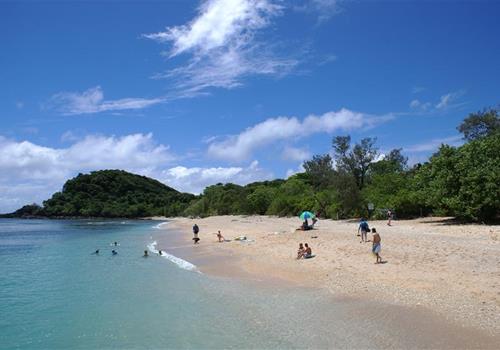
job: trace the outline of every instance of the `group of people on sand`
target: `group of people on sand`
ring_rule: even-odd
[[[370,230],[370,229],[366,219],[362,218],[358,227],[358,236],[361,236],[360,244],[361,243],[371,242],[367,239],[367,235],[371,230],[372,236],[372,252],[376,257],[376,264],[382,263],[382,259],[380,255],[381,247],[381,238],[375,227]],[[390,220],[387,224],[390,225]],[[391,217],[392,220],[392,214]]]
[[[312,219],[312,223],[310,226],[307,218],[304,220],[302,224],[298,229],[299,230],[305,231],[314,229],[314,226],[318,220],[316,219],[318,218],[314,217]]]
[[[297,252],[297,259],[303,259],[301,258],[308,259],[314,257],[313,253],[312,255],[312,250],[309,246],[308,243],[302,244],[304,243],[300,243],[299,246],[299,248]]]
[[[200,230],[198,225],[196,224],[194,224],[192,229],[193,231],[193,238],[194,244],[198,244],[200,240],[199,236],[199,232]],[[222,234],[220,230],[218,230],[217,235],[216,233],[217,237],[219,243],[225,242],[226,240]]]

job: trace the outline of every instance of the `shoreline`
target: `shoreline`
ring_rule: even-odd
[[[427,310],[459,326],[469,327],[495,335],[500,334],[500,250],[498,227],[485,225],[445,225],[440,218],[397,221],[389,228],[384,221],[370,221],[371,227],[376,227],[382,237],[382,255],[387,264],[375,265],[370,243],[360,244],[355,234],[358,223],[351,221],[320,220],[317,231],[293,231],[300,223],[297,219],[256,216],[221,216],[202,219],[168,218],[167,230],[178,232],[170,237],[162,236],[160,228],[157,235],[159,244],[169,246],[174,235],[177,246],[184,246],[170,253],[192,260],[203,273],[221,277],[253,280],[259,283],[280,283],[324,289],[335,296],[373,300],[390,305],[408,307],[418,310]],[[297,261],[294,257],[299,242],[309,242],[317,256],[313,259]],[[227,240],[243,234],[256,241],[248,243],[232,242],[218,243],[215,234],[219,228]],[[193,246],[191,228],[195,221],[200,227],[200,245]]]

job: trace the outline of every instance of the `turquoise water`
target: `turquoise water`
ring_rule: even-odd
[[[158,223],[146,221],[92,221],[20,220],[2,219],[0,225],[0,349],[205,349],[238,348],[251,349],[300,348],[461,348],[471,339],[469,333],[457,332],[455,328],[443,329],[440,322],[430,322],[427,317],[416,318],[404,309],[393,309],[363,301],[336,300],[322,292],[303,288],[289,288],[211,277],[190,269],[190,264],[173,256],[164,258],[152,253],[148,259],[141,256],[147,247],[154,251],[153,238],[159,231],[154,228]],[[118,255],[112,256],[111,249],[117,249]],[[110,245],[115,241],[120,242],[117,248]],[[100,255],[90,254],[100,248]],[[474,342],[470,347],[479,347]]]
[[[141,256],[150,242],[156,223],[145,221],[90,221],[16,220],[0,220],[0,349],[110,348],[287,348],[311,345],[311,341],[304,339],[297,331],[303,329],[301,313],[307,302],[312,303],[315,299],[306,293],[303,299],[289,296],[287,292],[270,289],[258,290],[228,280],[212,278],[199,273],[182,269],[171,261],[152,255],[148,259]],[[112,257],[113,241],[119,242],[118,255]],[[100,248],[99,256],[90,254]],[[332,345],[328,339],[323,345]]]

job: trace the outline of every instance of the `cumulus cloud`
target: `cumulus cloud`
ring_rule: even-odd
[[[193,167],[189,168],[182,166],[178,166],[162,171],[158,179],[175,188],[192,193],[201,193],[205,187],[218,183],[227,183],[229,182],[244,185],[252,182],[273,179],[273,174],[259,167],[258,161],[252,161],[248,167],[210,167],[206,168],[198,167]]]
[[[90,114],[108,111],[136,110],[146,108],[166,101],[166,98],[155,98],[151,99],[139,98],[126,98],[114,100],[105,100],[103,90],[99,85],[79,93],[80,92],[60,92],[52,96],[47,105],[50,108],[54,109],[64,115]]]
[[[282,157],[286,160],[297,161],[301,162],[307,159],[311,158],[311,153],[307,150],[300,148],[290,146],[286,146],[283,150]]]
[[[166,146],[155,143],[151,134],[134,134],[121,137],[108,137],[93,135],[85,137],[66,148],[54,148],[41,146],[28,141],[14,141],[0,136],[0,198],[0,211],[16,209],[24,198],[24,203],[46,199],[53,192],[60,189],[65,180],[81,172],[103,169],[123,169],[146,175],[154,172],[160,164],[169,164],[175,159]],[[14,192],[5,190],[7,188],[16,188]]]
[[[293,59],[283,59],[276,57],[268,45],[256,39],[258,32],[269,25],[272,18],[282,13],[282,7],[269,0],[205,0],[199,8],[197,16],[187,24],[173,27],[167,27],[165,31],[161,32],[143,35],[144,37],[162,43],[168,43],[172,46],[167,56],[174,57],[184,53],[190,56],[187,64],[157,75],[154,77],[171,79],[178,91],[178,97],[189,97],[204,93],[207,88],[222,88],[231,89],[241,85],[243,77],[251,75],[267,75],[280,76],[288,73],[298,62]]]
[[[151,134],[133,134],[120,137],[111,136],[91,135],[77,139],[74,143],[64,148],[45,147],[28,141],[16,141],[0,136],[0,212],[10,212],[25,204],[35,202],[40,203],[62,188],[65,181],[79,173],[105,169],[121,169],[155,178],[179,190],[199,193],[205,186],[221,182],[232,182],[241,184],[272,178],[272,174],[260,168],[258,162],[254,161],[248,167],[229,167],[187,168],[173,163],[178,160],[170,151],[168,146],[156,143]]]
[[[309,136],[316,133],[331,133],[335,131],[347,131],[359,128],[372,126],[387,119],[386,117],[379,118],[375,117],[371,117],[362,113],[354,112],[347,109],[342,109],[336,112],[331,111],[319,116],[315,115],[310,115],[301,120],[295,117],[285,117],[271,118],[248,128],[239,134],[230,136],[221,141],[216,141],[209,144],[208,153],[212,157],[234,161],[241,161],[249,158],[253,151],[266,146],[272,143],[287,140],[294,140],[298,138]]]

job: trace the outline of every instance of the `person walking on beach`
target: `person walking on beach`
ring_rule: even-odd
[[[369,232],[370,231],[369,226],[365,219],[363,218],[362,218],[358,228],[358,236],[361,232],[361,239],[360,243],[369,241],[367,239],[367,232]]]
[[[194,224],[193,229],[193,233],[194,237],[193,238],[194,244],[197,244],[199,241],[200,240],[198,236],[199,230],[199,228],[197,224]]]
[[[379,234],[377,233],[375,228],[372,228],[371,233],[372,231],[373,237],[372,253],[376,255],[376,264],[381,263],[382,263],[382,259],[380,255],[379,254],[381,250],[381,238]]]
[[[393,217],[393,214],[391,210],[389,209],[387,212],[387,218],[388,220],[387,225],[390,226],[391,226],[391,222]]]

